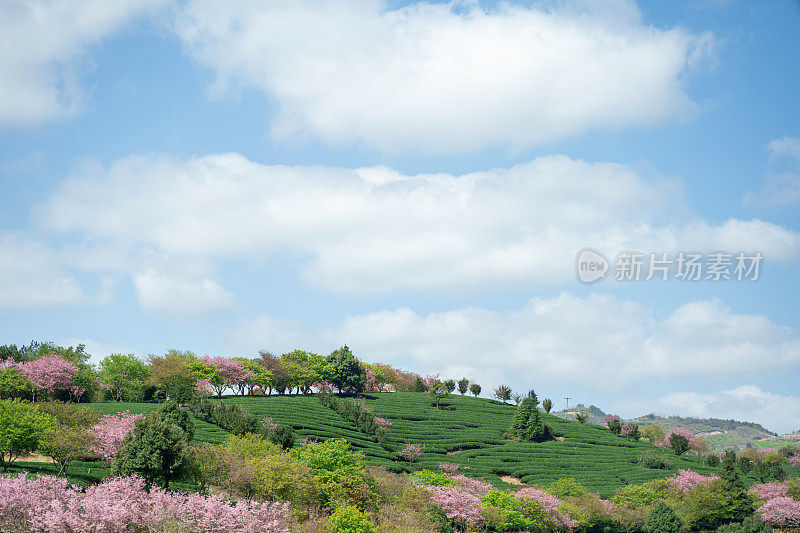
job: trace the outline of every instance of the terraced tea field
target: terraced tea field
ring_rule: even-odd
[[[561,477],[573,477],[592,490],[608,497],[617,487],[630,483],[637,483],[673,474],[680,468],[688,468],[706,474],[714,471],[692,456],[677,457],[670,452],[662,451],[673,467],[669,470],[653,470],[642,467],[636,461],[643,450],[660,450],[644,442],[630,442],[598,426],[568,421],[549,415],[543,415],[546,422],[550,423],[560,440],[538,443],[522,443],[504,440],[503,433],[511,424],[516,407],[481,398],[452,396],[446,400],[447,409],[433,409],[429,396],[418,393],[384,393],[368,395],[366,402],[377,415],[392,421],[387,450],[360,432],[349,422],[333,411],[322,406],[314,396],[258,397],[228,397],[221,401],[241,405],[259,417],[270,416],[277,422],[292,426],[300,436],[322,439],[343,438],[364,453],[370,463],[397,469],[412,469],[421,466],[436,469],[440,462],[458,463],[467,475],[486,479],[500,486],[506,485],[500,476],[511,476],[531,484],[547,484]],[[397,460],[396,452],[407,442],[423,445],[423,453],[416,465]]]

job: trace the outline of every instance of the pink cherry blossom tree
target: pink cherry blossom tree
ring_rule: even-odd
[[[52,354],[32,361],[16,364],[20,371],[31,383],[34,389],[34,393],[38,393],[43,396],[47,396],[59,390],[68,390],[74,394],[82,393],[79,387],[75,386],[74,380],[77,369],[75,365],[56,355]]]
[[[255,376],[253,372],[245,368],[241,361],[231,358],[219,356],[204,360],[212,363],[217,372],[210,380],[210,384],[217,396],[221,396],[225,389],[238,390],[243,395],[247,384],[251,382]]]
[[[137,420],[145,415],[139,414],[133,414],[126,410],[126,411],[118,413],[104,415],[97,424],[92,427],[95,443],[94,449],[96,454],[105,461],[109,461],[113,460],[115,453],[121,446],[124,439],[127,435],[134,427]]]

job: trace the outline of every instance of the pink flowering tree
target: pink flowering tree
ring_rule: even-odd
[[[786,496],[778,496],[768,500],[757,509],[757,513],[761,518],[763,522],[774,527],[785,528],[796,528],[800,527],[800,502]]]
[[[210,383],[212,388],[219,398],[225,389],[238,390],[243,396],[247,385],[253,380],[255,376],[253,372],[247,369],[242,362],[233,358],[219,357],[204,360],[211,362],[216,370],[215,375],[211,378]]]
[[[604,422],[610,431],[615,434],[620,434],[622,429],[622,425],[619,417],[615,415],[606,415],[604,418]]]
[[[698,485],[712,482],[719,479],[719,477],[715,475],[709,476],[704,476],[693,471],[689,470],[679,469],[678,474],[667,479],[685,493]]]
[[[124,439],[130,431],[134,428],[136,421],[145,415],[139,414],[133,414],[126,410],[126,411],[118,413],[104,415],[97,424],[92,427],[92,431],[95,443],[94,447],[95,453],[105,461],[109,462],[112,461],[116,452],[121,446]]]
[[[417,444],[406,442],[403,448],[398,452],[398,456],[403,459],[410,462],[414,462],[420,457],[422,453],[422,446]]]
[[[106,532],[129,531],[201,531],[209,532],[256,531],[268,533],[289,533],[288,525],[291,519],[288,503],[258,502],[241,501],[234,504],[218,497],[167,491],[159,488],[146,489],[144,481],[136,476],[107,479],[86,489],[70,485],[66,479],[50,476],[31,478],[24,472],[12,477],[0,477],[0,531],[15,532],[39,531],[45,532],[87,531]]]
[[[755,484],[750,487],[749,491],[760,500],[768,500],[777,497],[787,496],[788,488],[785,484],[778,482],[769,482],[765,483]]]
[[[674,428],[666,433],[663,439],[661,439],[654,443],[658,446],[665,448],[671,448],[670,438],[673,434],[682,436],[686,438],[689,445],[689,449],[698,452],[708,451],[708,445],[704,439],[694,434],[689,430],[685,428]]]
[[[36,393],[46,397],[60,390],[67,390],[76,395],[80,395],[83,391],[75,385],[75,375],[78,369],[75,365],[56,355],[52,354],[29,362],[17,363],[17,367],[32,385],[35,399]]]
[[[445,487],[433,486],[428,488],[431,500],[442,509],[445,515],[451,523],[458,530],[462,530],[483,527],[484,520],[481,511],[481,502],[479,496],[467,491],[460,487],[456,486],[449,486]]]

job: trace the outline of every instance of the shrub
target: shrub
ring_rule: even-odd
[[[705,459],[706,464],[711,467],[716,467],[720,466],[721,461],[718,455],[713,453],[708,455],[707,455]]]
[[[561,503],[556,497],[548,493],[543,490],[532,487],[528,487],[520,490],[515,493],[516,497],[528,498],[536,501],[541,504],[552,520],[556,527],[566,529],[572,529],[578,526],[578,522],[572,519],[569,515],[562,513],[560,509]],[[576,503],[575,510],[580,507]],[[601,513],[607,516],[604,510]],[[587,524],[592,520],[586,520]],[[592,494],[591,498],[595,498]],[[599,497],[595,497],[598,501]]]
[[[296,439],[294,433],[290,427],[282,425],[278,425],[275,429],[268,433],[268,438],[271,443],[281,446],[285,451],[293,447]]]
[[[787,495],[797,501],[800,501],[800,478],[795,477],[785,482],[787,489]]]
[[[451,486],[456,484],[446,473],[433,471],[428,469],[424,469],[412,473],[411,476],[413,480],[424,485],[437,486]]]
[[[488,526],[498,531],[539,530],[554,529],[555,523],[542,504],[533,499],[525,497],[518,497],[502,491],[491,491],[479,499],[484,506],[482,514]]]
[[[649,424],[642,427],[640,431],[643,438],[647,439],[650,443],[655,444],[661,442],[665,437],[665,433],[663,429],[660,425],[656,424]]]
[[[721,526],[716,529],[717,533],[771,533],[771,529],[765,524],[758,515],[746,518],[742,523],[732,523]]]
[[[572,497],[578,497],[588,494],[587,489],[580,484],[573,478],[562,478],[551,483],[547,490],[551,494],[561,500]]]
[[[681,491],[677,486],[666,479],[657,479],[640,484],[623,486],[617,489],[612,500],[616,506],[631,509],[638,509],[647,508],[659,501],[676,502],[681,498]]]
[[[679,533],[683,528],[683,524],[673,509],[664,502],[659,502],[653,507],[648,516],[644,528],[645,533]]]
[[[398,456],[402,459],[410,462],[414,462],[419,458],[422,453],[422,448],[420,445],[406,442],[403,447],[399,452],[398,450]]]
[[[378,531],[370,521],[370,515],[361,511],[354,507],[350,506],[341,506],[330,517],[326,525],[328,530],[332,533],[376,533]]]
[[[640,435],[639,428],[638,424],[633,423],[629,422],[622,425],[620,434],[631,440],[638,440]]]
[[[158,410],[165,422],[176,425],[183,430],[187,442],[192,440],[194,436],[195,426],[189,411],[186,407],[180,406],[176,401],[170,400],[161,405]]]
[[[720,479],[711,482],[698,484],[684,494],[684,511],[687,525],[695,529],[714,529],[724,524],[732,522],[740,522],[753,513],[754,509],[753,498],[743,487],[731,481]]]
[[[588,415],[584,413],[577,413],[575,416],[576,421],[577,421],[582,424],[586,423],[588,419]]]
[[[671,465],[667,458],[661,454],[657,452],[649,450],[645,450],[639,454],[638,463],[646,468],[655,469],[670,469]]]

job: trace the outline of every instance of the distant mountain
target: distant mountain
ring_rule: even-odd
[[[800,440],[800,432],[780,437],[757,423],[713,418],[706,419],[672,416],[666,417],[650,414],[629,420],[640,425],[657,424],[668,430],[680,427],[686,428],[698,435],[704,437],[711,447],[716,450],[771,446],[777,448]],[[593,405],[587,407],[579,403],[577,406],[553,413],[557,417],[574,420],[577,413],[582,413],[588,416],[587,422],[603,425],[606,414],[603,410]]]

